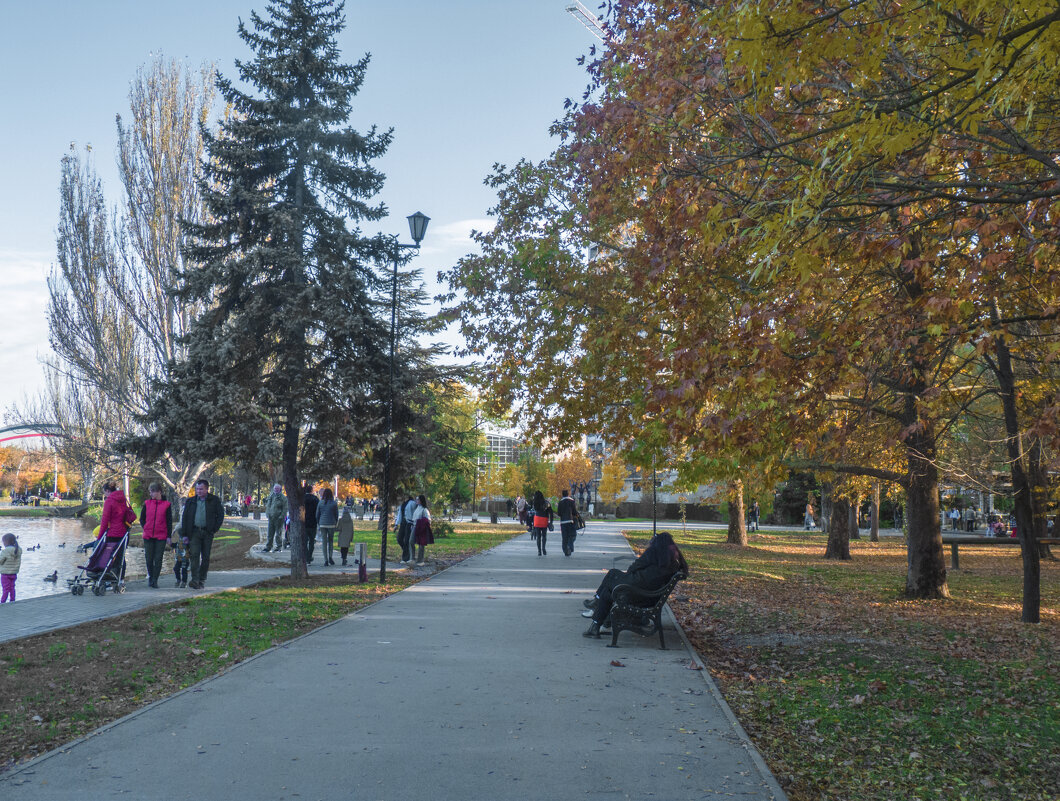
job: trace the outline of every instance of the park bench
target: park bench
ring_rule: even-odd
[[[629,630],[646,637],[658,632],[660,640],[660,649],[666,650],[662,620],[662,611],[671,593],[678,583],[687,576],[679,571],[664,587],[653,591],[643,590],[633,585],[625,584],[616,586],[611,594],[613,603],[610,613],[612,640],[608,647],[616,647],[620,631]]]
[[[944,545],[949,545],[951,550],[951,570],[959,570],[959,545],[1019,545],[1018,538],[1003,537],[962,536],[956,535],[943,535],[942,540]],[[1060,538],[1054,537],[1038,538],[1037,542],[1044,544],[1055,545],[1060,544]]]

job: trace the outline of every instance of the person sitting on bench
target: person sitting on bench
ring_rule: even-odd
[[[640,589],[650,591],[664,587],[676,573],[680,572],[688,576],[688,565],[670,533],[663,531],[654,536],[646,549],[625,572],[615,569],[608,570],[593,599],[584,601],[587,609],[583,616],[592,618],[592,623],[584,633],[585,637],[599,637],[601,625],[607,620],[612,606],[612,591],[619,585],[628,584]]]

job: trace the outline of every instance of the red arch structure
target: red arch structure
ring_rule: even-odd
[[[25,438],[59,437],[64,436],[59,428],[60,427],[49,424],[31,424],[14,425],[0,428],[0,443]]]

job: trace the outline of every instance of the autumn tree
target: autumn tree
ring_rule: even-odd
[[[592,479],[594,473],[592,463],[583,453],[566,453],[553,463],[553,470],[549,478],[549,490],[552,496],[559,498],[564,490],[571,492],[573,486],[587,482]]]
[[[602,464],[602,475],[597,490],[599,496],[604,503],[615,506],[617,515],[617,506],[627,499],[628,494],[624,491],[628,474],[628,467],[620,455],[613,454]]]

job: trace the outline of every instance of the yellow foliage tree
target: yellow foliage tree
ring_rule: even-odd
[[[618,454],[614,454],[603,464],[601,480],[597,492],[602,501],[607,504],[616,505],[626,500],[628,496],[624,491],[628,468],[623,459]]]
[[[524,469],[517,463],[511,463],[503,469],[502,474],[503,493],[508,497],[515,498],[523,493],[527,478]]]
[[[555,497],[559,497],[563,490],[571,490],[571,485],[588,482],[593,476],[593,467],[591,462],[584,454],[576,453],[566,455],[554,463],[554,468],[548,479],[550,493]]]

